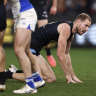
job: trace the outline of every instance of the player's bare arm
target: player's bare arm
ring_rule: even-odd
[[[81,83],[82,81],[77,78],[72,67],[71,58],[69,53],[71,45],[71,41],[72,41],[74,37],[73,35],[71,39],[67,41],[66,52],[65,50],[66,54],[66,59],[69,71],[70,75],[73,81],[74,79],[75,83]],[[70,82],[69,81],[69,83],[70,83]],[[72,82],[71,81],[71,83],[72,83]]]
[[[71,78],[68,68],[66,58],[66,52],[65,54],[66,49],[67,41],[70,35],[70,26],[68,24],[64,23],[62,25],[61,23],[58,27],[58,31],[60,35],[59,36],[58,43],[57,52],[57,56],[61,67],[63,71],[68,82],[72,82],[75,83]]]

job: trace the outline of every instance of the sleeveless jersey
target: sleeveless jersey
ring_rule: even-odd
[[[55,21],[57,22],[49,23],[46,25],[39,28],[33,33],[32,34],[31,47],[31,48],[36,50],[38,53],[40,51],[42,47],[50,43],[50,41],[58,41],[59,35],[57,28],[59,24],[63,23],[67,23],[71,28],[71,29],[70,33],[71,31],[69,39],[71,38],[73,34],[72,35],[72,31],[73,23],[70,21]]]
[[[20,13],[30,9],[33,8],[32,4],[28,1],[30,0],[8,0],[12,8],[12,11],[14,18],[18,17],[18,16]]]

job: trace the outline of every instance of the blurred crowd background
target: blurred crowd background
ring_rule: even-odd
[[[49,17],[49,22],[51,22],[61,20],[67,20],[74,21],[74,20],[78,14],[82,13],[83,12],[87,13],[91,16],[92,20],[92,25],[89,29],[88,32],[83,35],[84,36],[75,35],[75,38],[72,43],[72,47],[83,47],[92,48],[96,47],[96,0],[58,0],[57,10],[57,14],[55,15],[50,15],[49,12],[52,1],[53,0],[47,0],[47,5]],[[14,33],[13,30],[13,23],[12,18],[13,18],[11,10],[9,4],[6,5],[7,15],[7,26],[4,39],[4,43],[5,47],[7,44],[8,46],[13,44]]]

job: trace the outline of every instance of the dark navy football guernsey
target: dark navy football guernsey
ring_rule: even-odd
[[[71,21],[58,21],[49,23],[48,24],[43,26],[39,28],[34,32],[32,33],[31,48],[34,49],[39,52],[43,46],[45,46],[51,42],[52,41],[56,41],[57,43],[59,35],[59,34],[57,29],[59,24],[63,23],[67,23],[71,28],[71,30],[72,30],[73,24]],[[69,40],[72,36],[72,31],[70,31],[71,32],[70,35]]]

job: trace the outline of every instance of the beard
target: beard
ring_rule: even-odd
[[[81,35],[83,34],[80,34],[81,29],[79,28],[81,27],[76,27],[76,32],[77,34]]]
[[[76,28],[76,33],[80,35],[79,32],[79,30],[77,26]]]

